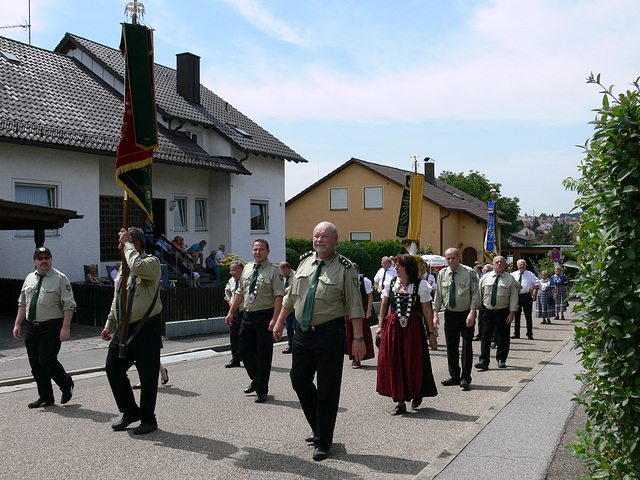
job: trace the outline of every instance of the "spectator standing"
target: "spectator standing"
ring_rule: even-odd
[[[550,324],[550,318],[555,309],[553,302],[550,306],[550,300],[553,301],[553,286],[546,270],[541,271],[540,286],[537,292],[536,301],[536,318],[542,318],[542,324]]]
[[[517,261],[517,270],[510,275],[519,283],[519,307],[516,313],[515,317],[513,339],[520,339],[521,314],[524,312],[526,323],[526,335],[529,340],[533,340],[533,320],[532,316],[533,300],[536,291],[539,286],[539,280],[533,272],[526,269],[526,262],[523,258]]]
[[[562,272],[562,268],[558,266],[559,267],[555,267],[555,273],[551,278],[554,288],[554,295],[556,316],[555,317],[556,320],[560,319],[564,320],[565,318],[564,314],[567,310],[568,286],[568,279]],[[558,318],[560,314],[562,318]]]
[[[57,359],[62,342],[70,337],[70,325],[76,306],[70,283],[66,275],[52,267],[52,254],[48,247],[39,247],[34,251],[33,260],[36,271],[29,274],[24,281],[18,301],[18,311],[13,330],[13,337],[18,340],[22,337],[22,322],[26,319],[24,339],[31,370],[35,380],[39,397],[28,405],[29,409],[52,405],[55,401],[51,380],[55,382],[62,391],[61,404],[67,404],[73,396],[74,382]]]

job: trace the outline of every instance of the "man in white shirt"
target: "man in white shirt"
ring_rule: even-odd
[[[533,340],[533,324],[532,313],[533,299],[540,284],[539,280],[534,273],[526,269],[526,260],[522,259],[517,261],[517,270],[510,275],[520,284],[519,293],[519,299],[518,303],[519,307],[515,315],[514,332],[511,338],[520,339],[520,329],[521,317],[523,310],[525,316],[527,328],[526,335],[529,340]]]
[[[381,267],[378,271],[374,277],[374,282],[376,286],[377,291],[381,292],[385,283],[387,283],[389,279],[397,276],[397,273],[395,269],[392,265],[390,257],[386,256],[381,258]]]

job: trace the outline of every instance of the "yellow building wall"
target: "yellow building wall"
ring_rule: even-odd
[[[352,164],[301,197],[286,207],[286,238],[311,238],[313,229],[320,221],[331,221],[338,229],[340,240],[349,240],[351,232],[371,232],[372,241],[395,239],[402,192],[402,187],[357,164]],[[446,248],[463,244],[462,249],[469,247],[482,251],[485,224],[463,213],[453,212],[443,221],[443,245],[440,244],[440,218],[446,215],[447,211],[425,199],[423,205],[421,233],[421,246],[431,245],[436,254],[443,253]],[[383,209],[364,209],[364,187],[383,186]],[[330,211],[330,192],[331,188],[348,188],[348,210]]]

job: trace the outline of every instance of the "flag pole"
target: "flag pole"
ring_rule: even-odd
[[[128,266],[123,247],[121,253],[121,317],[119,320],[120,335],[119,354],[119,358],[126,358],[126,340],[128,325],[126,321],[127,315],[127,292]],[[125,14],[130,11],[132,23],[137,25],[138,21],[138,10],[141,6],[143,12],[144,7],[135,0],[125,5]],[[130,203],[128,192],[124,189],[123,204],[123,229],[128,231]],[[124,101],[126,109],[126,99],[128,90],[126,77],[127,73],[125,67],[125,86]]]

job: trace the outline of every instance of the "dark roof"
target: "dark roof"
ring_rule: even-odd
[[[306,160],[268,132],[204,86],[200,85],[200,105],[188,101],[177,93],[177,70],[155,63],[155,79],[157,108],[160,113],[168,118],[184,120],[214,129],[239,149],[246,152],[298,162],[306,162]],[[124,77],[124,60],[119,50],[105,46],[72,34],[68,32],[55,50],[64,54],[72,48],[79,48],[122,82]],[[249,135],[244,135],[229,125],[235,125]]]
[[[58,52],[53,52],[9,39],[0,36],[0,141],[37,145],[115,156],[119,140],[123,111],[122,95],[102,81],[78,60]],[[183,133],[169,130],[159,125],[159,148],[154,154],[154,162],[242,174],[251,174],[236,158],[211,156]],[[119,59],[121,72],[123,68],[123,60],[118,51],[87,40],[113,65],[101,64],[118,76],[117,64]],[[269,143],[262,145],[263,154],[281,158],[275,151],[269,151]],[[265,132],[271,141],[280,145],[283,150],[287,147]],[[248,153],[259,153],[257,141],[255,150],[244,150]],[[118,55],[103,55],[108,51]],[[297,156],[297,161],[306,161],[301,157]]]
[[[436,178],[432,184],[425,179],[424,188],[424,198],[445,209],[464,213],[483,222],[487,222],[487,204],[480,200]],[[357,164],[373,172],[402,187],[404,185],[405,177],[410,171],[373,163],[354,158],[353,158],[287,201],[287,206],[352,164]],[[509,225],[509,222],[499,218],[498,221],[500,225]]]
[[[54,229],[61,228],[71,219],[81,219],[84,215],[78,215],[76,211],[71,210],[47,207],[11,201],[0,199],[0,230],[23,230]]]

